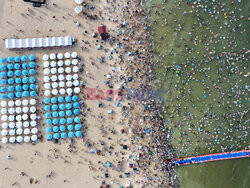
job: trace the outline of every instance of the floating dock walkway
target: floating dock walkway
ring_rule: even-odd
[[[204,155],[195,157],[181,158],[176,160],[176,162],[180,165],[192,164],[201,163],[212,161],[224,160],[229,159],[243,158],[250,157],[250,150],[241,150],[243,151],[228,152],[213,154]]]

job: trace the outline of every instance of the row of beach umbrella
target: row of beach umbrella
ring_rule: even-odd
[[[56,62],[57,61],[53,61],[49,62],[50,61],[44,61],[43,64],[44,68],[55,67],[61,67],[65,66],[76,65],[74,66],[78,65],[78,61],[79,62],[77,59],[73,59],[72,61],[68,59],[64,61],[60,60]]]
[[[54,68],[46,68],[43,70],[44,74],[44,75],[48,75],[53,74],[51,75],[60,74],[67,73],[65,74],[75,73],[79,72],[79,70],[78,66],[74,66],[73,68],[69,67],[63,68],[64,67]]]
[[[1,125],[2,129],[6,129],[11,128],[9,129],[19,128],[26,127],[24,128],[31,127],[36,127],[37,125],[37,121],[35,120],[31,120],[33,121],[22,121],[24,122],[20,121],[16,122],[12,122],[6,123],[8,122],[3,122]]]
[[[51,111],[64,110],[71,110],[72,108],[77,109],[81,106],[80,105],[79,102],[74,102],[73,105],[71,103],[61,104],[58,105],[56,104],[51,105],[53,106],[47,105],[44,106],[44,110],[47,111],[47,112],[53,110]]]
[[[66,87],[65,86],[69,88],[75,86],[73,87],[77,87],[81,84],[80,83],[78,80],[74,80],[73,82],[71,81],[67,81],[66,83],[62,81],[58,83],[59,82],[46,83],[44,84],[44,88],[47,89],[51,89],[51,88],[55,89],[59,87],[62,88]]]
[[[69,81],[74,80],[78,80],[79,77],[78,74],[74,74],[72,77],[72,75],[68,75],[66,76],[62,75],[56,76],[58,75],[48,76],[44,76],[44,82],[46,83],[51,81],[52,82],[57,82],[55,81],[64,82],[65,80]]]
[[[22,64],[18,63],[12,64],[13,63],[4,64],[0,64],[0,69],[1,71],[12,70],[17,70],[24,69],[24,70],[28,69],[32,69],[36,67],[36,66],[35,62],[30,62],[28,63],[20,63]],[[77,64],[78,63],[78,60],[77,59],[74,59],[77,60],[77,62],[75,61],[74,62],[75,63]],[[72,63],[73,65],[73,61],[72,60]]]
[[[21,71],[21,70],[12,71],[8,71],[7,73],[3,71],[3,72],[0,73],[0,77],[3,78],[8,78],[6,77],[10,78],[15,77],[19,77],[23,76],[24,77],[28,77],[30,74],[31,76],[35,75],[36,72],[35,69],[31,69],[29,70],[25,70]]]
[[[80,123],[80,118],[78,117],[73,118],[69,117],[70,118],[65,119],[67,118],[59,118],[61,119],[55,118],[51,120],[52,119],[46,119],[45,122],[46,125],[55,125],[62,124],[60,125],[69,124],[76,123]]]
[[[12,129],[9,130],[5,129],[1,130],[1,135],[4,136],[11,135],[9,136],[19,135],[23,135],[21,134],[27,135],[32,134],[36,134],[38,133],[38,129],[35,127],[31,129],[27,128],[23,129],[22,128]]]
[[[0,112],[1,112],[2,115],[9,114],[18,114],[31,112],[29,113],[35,113],[36,111],[36,107],[34,106],[30,107],[29,109],[29,107],[25,107],[21,108],[21,107],[12,108],[6,109],[8,108],[1,108]]]
[[[47,104],[51,103],[55,104],[56,103],[71,102],[71,101],[76,102],[78,101],[78,97],[76,95],[72,96],[73,97],[69,96],[63,97],[61,96],[57,98],[58,97],[47,98],[49,97],[44,98],[44,103]]]
[[[25,84],[24,85],[20,86],[22,85],[17,85],[15,86],[11,85],[7,87],[2,86],[1,88],[0,86],[0,92],[3,93],[10,92],[19,91],[23,91],[21,90],[26,91],[31,90],[31,91],[36,89],[36,85],[34,84],[29,85]]]
[[[3,101],[4,100],[8,98],[9,99],[11,99],[18,98],[31,96],[32,97],[36,97],[37,95],[36,91],[29,91],[31,92],[27,91],[24,91],[24,92],[8,93],[9,94],[2,93],[0,97]]]
[[[7,59],[3,57],[0,58],[0,63],[4,63],[8,62],[10,63],[15,62],[19,62],[23,61],[24,62],[29,61],[27,60],[33,61],[35,60],[35,56],[32,54],[28,56],[24,55],[22,57],[18,56],[15,57],[9,56]]]
[[[29,119],[32,120],[36,121],[35,120],[37,119],[37,115],[33,113],[34,114],[30,114],[14,115],[3,115],[1,116],[1,120],[4,122],[8,121],[10,122],[19,121],[23,121],[21,120],[25,121]]]
[[[50,112],[46,112],[44,116],[45,116],[46,119],[50,119],[48,118],[54,117],[52,118],[63,117],[67,116],[69,117],[73,115],[79,115],[80,111],[79,109],[74,109],[73,111],[71,110],[66,110],[66,112],[62,110],[60,111],[55,111],[51,113]],[[48,121],[46,120],[48,124],[50,121],[48,120]]]
[[[13,136],[9,138],[5,137],[3,137],[1,138],[1,142],[5,144],[6,143],[10,142],[11,143],[17,143],[15,142],[20,143],[25,142],[27,143],[31,141],[34,142],[36,142],[38,138],[37,135],[34,135],[30,136],[26,136],[22,137],[24,136],[19,136],[15,137]]]
[[[11,100],[7,102],[8,101],[1,101],[1,107],[8,107],[6,106],[12,107],[16,106],[20,106],[24,105],[22,106],[35,105],[37,103],[36,99],[32,99],[28,100],[27,99],[23,100],[17,100],[15,101]]]
[[[54,127],[48,126],[46,127],[46,131],[47,133],[56,132],[60,132],[58,131],[62,132],[65,132],[67,128],[68,131],[72,131],[74,130],[78,131],[80,130],[82,126],[80,124],[76,124],[74,127],[71,123],[71,125],[68,125],[67,127],[63,125],[59,126],[61,127],[55,126]]]
[[[79,138],[80,137],[82,137],[82,132],[80,131],[78,131],[75,133],[71,131],[72,132],[68,132],[68,135],[66,132],[60,133],[62,134],[58,133],[52,134],[47,134],[47,140],[52,140],[53,138],[57,140],[61,138],[64,139],[68,138],[66,137],[72,138],[76,137],[75,136]]]
[[[46,61],[50,60],[54,60],[58,59],[59,60],[72,58],[76,58],[78,57],[77,52],[71,52],[73,53],[67,52],[63,54],[61,53],[56,54],[52,53],[50,55],[46,54],[43,55],[43,60]]]
[[[36,81],[35,77],[29,77],[31,78],[25,77],[23,78],[18,78],[12,79],[14,78],[5,79],[1,79],[0,83],[2,84],[0,85],[5,85],[9,84],[7,85],[20,84],[26,84],[30,83],[32,84],[36,82]]]
[[[47,97],[53,95],[53,96],[57,96],[58,94],[63,95],[65,95],[67,93],[68,95],[72,95],[74,91],[75,95],[76,94],[80,93],[80,89],[81,88],[77,87],[73,89],[69,88],[66,89],[62,88],[58,90],[59,89],[52,89],[52,91],[48,90],[46,90],[44,91],[44,95]]]

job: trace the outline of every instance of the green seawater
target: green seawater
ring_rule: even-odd
[[[164,117],[167,121],[165,126],[169,128],[169,132],[171,136],[171,143],[175,150],[176,158],[213,153],[246,149],[249,144],[249,120],[250,116],[248,110],[250,106],[249,89],[249,78],[250,74],[249,61],[249,48],[250,26],[250,1],[246,0],[237,1],[233,0],[202,0],[198,1],[190,0],[154,0],[145,2],[145,6],[151,28],[155,67],[154,66],[155,88],[162,90],[165,109]],[[180,186],[186,188],[236,188],[249,187],[250,183],[249,164],[249,159],[230,160],[191,165],[175,168],[180,178]]]

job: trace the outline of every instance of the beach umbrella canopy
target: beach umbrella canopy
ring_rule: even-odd
[[[45,123],[48,125],[51,125],[52,122],[51,119],[46,119]]]
[[[29,65],[30,68],[35,68],[35,62],[30,62]]]
[[[7,84],[7,80],[5,79],[1,79],[1,85],[6,85]],[[19,79],[20,79],[20,78],[19,77]]]
[[[82,4],[83,2],[83,0],[75,0],[75,3],[78,4]]]
[[[43,60],[46,61],[49,59],[49,56],[46,54],[43,55]]]
[[[60,89],[60,94],[64,95],[66,92],[64,88]]]
[[[78,80],[74,80],[73,83],[74,86],[79,86],[80,82]]]
[[[16,84],[20,84],[22,81],[22,79],[20,78],[16,78],[15,81]]]
[[[8,123],[4,122],[4,124],[3,122],[1,126],[3,129],[7,129],[8,127]]]
[[[47,127],[46,128],[46,132],[50,133],[52,130],[53,129],[49,126]]]
[[[31,121],[30,123],[32,127],[36,127],[37,123],[35,120]]]
[[[36,104],[36,100],[34,99],[30,99],[30,103],[31,105],[35,105]]]
[[[19,63],[15,63],[14,68],[17,70],[21,68],[20,64]]]
[[[48,119],[51,117],[51,114],[48,112],[45,113],[45,118]]]
[[[8,71],[7,74],[8,77],[13,77],[14,73],[13,71]]]
[[[71,75],[67,75],[66,78],[66,80],[70,81],[71,79],[72,81],[72,76]]]
[[[8,89],[8,91],[13,92],[15,89],[15,87],[13,86],[9,86]]]
[[[81,125],[80,124],[76,124],[75,126],[75,130],[77,130],[77,131],[81,129]]]
[[[38,138],[37,135],[32,135],[31,138],[32,141],[37,141]]]
[[[1,57],[0,59],[0,63],[6,63],[6,58]]]
[[[13,108],[9,108],[8,110],[9,114],[14,114],[15,113],[15,109]],[[6,109],[6,111],[7,111],[7,110]]]
[[[22,120],[22,116],[21,115],[17,115],[16,118],[17,121],[21,121]]]
[[[23,63],[22,66],[23,69],[28,69],[28,63]]]
[[[75,133],[76,137],[81,137],[82,135],[81,131],[78,131]]]
[[[35,113],[36,111],[36,107],[32,106],[34,107],[30,107],[30,111],[31,113]]]
[[[36,95],[36,91],[31,91],[30,94],[30,96],[35,97]]]
[[[67,94],[70,95],[72,94],[73,90],[71,88],[67,88]]]
[[[79,68],[76,66],[73,67],[73,72],[75,72],[75,73],[79,71]]]
[[[61,68],[58,68],[58,73],[61,74],[64,72],[64,68],[63,67],[59,67]]]
[[[74,133],[73,132],[69,132],[68,135],[69,138],[73,138],[74,137]]]
[[[23,106],[27,106],[29,102],[27,101],[29,100],[23,100],[22,102]]]
[[[16,113],[19,114],[23,111],[22,110],[21,107],[17,107],[16,109]]]
[[[29,54],[29,59],[30,61],[34,61],[35,59],[35,57],[32,53],[30,56]]]
[[[14,66],[12,65],[14,64],[8,64],[7,67],[9,70],[12,70]]]
[[[1,114],[6,114],[7,113],[7,109],[6,108],[2,108],[1,110]]]
[[[63,55],[64,54],[61,53],[57,54],[57,58],[61,60],[62,58],[63,60]]]
[[[50,66],[52,67],[56,67],[57,64],[56,61],[51,61]]]
[[[72,98],[72,101],[76,102],[78,99],[78,98],[75,94]]]
[[[53,117],[58,117],[58,112],[54,111],[52,114]]]
[[[74,88],[74,92],[78,94],[79,92],[80,94],[80,89],[81,88],[78,87]]]
[[[50,96],[51,93],[50,90],[45,90],[44,94],[46,95],[44,96]]]
[[[62,134],[61,132],[61,138],[64,139],[68,136],[67,135],[64,131]]]
[[[67,123],[69,124],[73,123],[73,119],[71,118],[67,118]],[[72,128],[72,130],[73,130],[73,129]]]
[[[29,127],[29,123],[30,122],[26,121],[23,123],[23,127]]]
[[[1,101],[1,107],[6,107],[7,105],[7,101]]]
[[[64,56],[66,59],[70,58],[70,53],[68,52],[67,51],[64,55]]]
[[[77,58],[77,52],[72,52],[71,57],[73,58]]]
[[[44,69],[44,73],[45,75],[49,75],[50,74],[50,70],[51,69],[48,68]]]
[[[9,93],[8,96],[9,99],[13,99],[14,98],[14,94],[13,93]]]
[[[66,66],[68,66],[72,63],[71,62],[70,60],[66,60],[65,63]]]
[[[58,124],[59,120],[58,122],[58,119],[53,119],[52,123],[55,125]]]
[[[22,72],[19,70],[17,70],[16,69],[15,74],[17,77],[21,76]]]
[[[22,117],[23,120],[27,120],[28,119],[28,115],[27,114],[23,114]]]
[[[14,129],[15,127],[15,123],[14,122],[10,122],[8,125],[10,129]]]
[[[22,94],[23,97],[28,97],[29,96],[29,92],[28,91],[24,91]]]
[[[37,116],[36,114],[31,114],[30,117],[32,120],[36,120]]]
[[[8,120],[8,116],[6,115],[2,115],[1,118],[2,121],[7,121]]]
[[[28,78],[26,77],[22,79],[22,83],[24,84],[28,83]]]
[[[7,143],[8,142],[8,138],[4,137],[2,137],[1,140],[2,143]]]
[[[25,129],[24,130],[24,134],[26,135],[30,134],[30,130],[31,129],[27,128]]]
[[[58,132],[59,131],[59,127],[58,126],[54,126],[53,128],[53,132]]]
[[[24,131],[20,128],[19,127],[16,131],[17,136],[18,135],[21,135],[23,132]]]
[[[30,69],[29,72],[30,75],[34,75],[35,73],[35,69]]]
[[[72,62],[73,65],[77,65],[78,64],[78,60],[77,59],[73,59]]]
[[[57,98],[56,97],[52,97],[51,99],[51,103],[56,103],[57,102]]]
[[[73,125],[68,125],[67,129],[70,131],[72,131],[74,129]]]
[[[44,68],[48,68],[50,64],[48,63],[50,62],[46,61],[43,63]]]
[[[59,98],[58,96],[58,102],[62,103],[63,101],[64,103],[64,99],[61,95]]]
[[[59,133],[55,133],[54,135],[54,139],[59,139],[60,138],[60,134]]]
[[[57,94],[58,96],[58,90],[57,89],[53,89],[52,92],[52,94],[56,96]]]
[[[35,83],[35,77],[30,77],[29,82],[31,83]]]
[[[38,129],[36,128],[32,128],[31,131],[32,134],[37,134],[38,133]]]
[[[61,118],[60,120],[60,124],[65,124],[66,123],[66,119],[65,118]]]
[[[14,136],[15,135],[15,131],[16,130],[13,129],[9,130],[9,134],[10,136]]]
[[[15,58],[15,62],[20,62],[21,61],[21,57],[20,56],[16,56]]]
[[[55,75],[54,74],[51,78],[51,79],[53,82],[57,81],[57,76]]]
[[[77,6],[76,8],[75,6],[75,11],[77,14],[81,13],[83,9],[82,10],[82,6]]]
[[[16,127],[18,128],[22,128],[23,123],[19,121],[20,122],[16,122]]]
[[[78,75],[79,74],[74,74],[73,77],[74,80],[77,80],[79,78]]]
[[[15,83],[13,82],[15,82],[13,78],[9,78],[11,79],[8,79],[8,84],[11,85]]]
[[[58,78],[61,82],[62,81],[64,80],[64,75],[59,75]]]
[[[56,56],[53,52],[51,55],[50,53],[50,58],[51,60],[55,60],[56,58]]]
[[[72,108],[72,104],[68,103],[66,105],[66,109],[68,109],[68,110]]]
[[[52,110],[56,111],[57,109],[58,111],[58,107],[55,103],[52,107]]]
[[[66,113],[67,116],[71,116],[72,115],[72,111],[71,110],[67,110]]]
[[[29,87],[28,85],[23,85],[23,90],[26,91],[30,88]]]
[[[51,74],[56,74],[57,73],[57,69],[55,68],[53,68],[49,71],[51,71]]]
[[[71,97],[70,96],[66,96],[65,99],[66,102],[70,102],[71,101]]]
[[[2,77],[0,78],[6,78],[7,74],[5,72],[1,72],[0,76]]]
[[[46,104],[50,103],[50,98],[46,97],[45,99],[44,97],[44,103]]]
[[[7,95],[5,94],[1,94],[1,99],[3,99],[3,100],[7,98]]]
[[[5,87],[1,87],[1,89],[0,89],[2,93],[6,92],[7,90],[7,88]]]
[[[3,136],[6,136],[8,133],[6,129],[3,129],[1,132],[2,137]]]
[[[60,117],[64,117],[65,116],[65,112],[64,111],[60,111],[59,114]]]
[[[76,102],[73,104],[74,108],[79,108],[80,105],[79,102]]]
[[[65,71],[67,74],[71,73],[71,68],[69,67],[68,66],[65,70]]]
[[[14,60],[15,59],[11,56],[10,55],[7,59],[8,62],[12,63]]]
[[[45,89],[50,89],[51,85],[50,87],[50,83],[45,83],[44,86]]]
[[[58,61],[57,64],[59,67],[63,66],[64,62],[62,61]]]
[[[76,122],[74,123],[79,123],[80,121],[80,117],[75,117],[74,121]]]
[[[62,131],[62,132],[66,130],[65,126],[63,125],[60,126],[60,131]]]
[[[47,134],[47,140],[51,140],[53,138],[52,134]]]
[[[9,140],[10,143],[14,143],[16,141],[15,137],[10,137]]]
[[[57,82],[53,82],[52,84],[52,88],[57,88],[58,87],[58,83]]]
[[[67,87],[72,87],[73,84],[72,81],[67,81],[66,84]]]
[[[36,85],[35,84],[31,84],[30,87],[31,90],[35,90],[36,89]]]
[[[44,108],[45,111],[50,111],[50,106],[48,105],[47,104]]]
[[[30,136],[25,136],[24,138],[24,142],[28,143],[29,141],[30,143]]]
[[[17,142],[21,143],[23,141],[23,137],[22,136],[18,136],[16,139]]]
[[[4,71],[5,69],[6,71],[6,65],[2,64],[1,66],[0,64],[0,70]]]

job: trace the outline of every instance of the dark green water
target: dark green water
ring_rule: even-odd
[[[147,10],[152,29],[156,66],[154,71],[156,76],[155,87],[164,91],[164,101],[166,109],[165,116],[167,122],[166,126],[171,130],[172,141],[177,157],[181,157],[228,151],[246,149],[249,142],[248,134],[249,130],[249,84],[248,80],[250,69],[248,65],[250,53],[245,53],[249,48],[249,38],[250,34],[249,23],[250,1],[245,0],[241,2],[228,0],[217,1],[213,0],[195,2],[190,0],[167,0],[164,4],[163,0],[146,1]],[[203,188],[232,187],[248,187],[249,171],[249,159],[237,159],[182,167],[178,167],[177,171],[180,178],[181,187]]]

